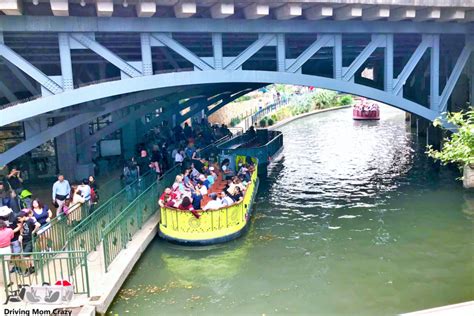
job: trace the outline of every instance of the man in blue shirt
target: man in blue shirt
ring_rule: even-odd
[[[64,179],[64,175],[60,174],[59,176],[58,174],[58,179],[54,184],[52,190],[52,200],[54,205],[57,206],[57,210],[61,210],[64,203],[67,198],[70,197],[71,188],[69,183],[68,181]]]

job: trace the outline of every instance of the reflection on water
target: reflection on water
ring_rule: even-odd
[[[157,239],[150,245],[110,309],[112,313],[141,315],[176,314],[216,315],[271,314],[387,315],[470,300],[474,297],[474,290],[472,257],[474,253],[472,240],[474,219],[473,194],[462,190],[460,183],[453,180],[459,175],[455,171],[433,165],[423,154],[423,149],[415,137],[406,131],[403,112],[383,107],[381,122],[352,122],[349,110],[340,110],[302,119],[283,127],[285,141],[284,158],[274,166],[268,178],[261,182],[251,229],[242,239],[221,246],[201,249],[177,247]]]

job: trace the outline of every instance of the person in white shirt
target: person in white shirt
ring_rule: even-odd
[[[210,195],[211,199],[203,208],[203,210],[216,210],[222,207],[222,202],[217,198],[217,194],[215,193],[211,193]]]
[[[223,207],[226,207],[232,205],[234,203],[233,199],[224,192],[222,192],[220,197],[221,201]]]
[[[184,158],[181,148],[176,154],[174,158],[175,160],[175,164],[181,164],[183,162]]]
[[[199,190],[202,196],[206,196],[208,194],[208,190],[206,186],[201,183],[198,183],[196,186],[197,190]]]

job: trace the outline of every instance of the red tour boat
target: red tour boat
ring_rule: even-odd
[[[379,120],[380,118],[380,113],[378,104],[372,101],[370,103],[365,100],[367,99],[360,99],[359,102],[354,105],[353,110],[353,119],[356,120]]]

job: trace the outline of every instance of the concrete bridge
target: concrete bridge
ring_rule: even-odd
[[[0,128],[9,135],[0,151],[0,165],[17,162],[26,154],[35,159],[45,151],[49,151],[49,160],[57,159],[57,167],[71,179],[91,172],[92,147],[103,138],[120,131],[125,155],[132,155],[138,134],[164,120],[177,124],[197,113],[209,115],[242,95],[271,83],[308,85],[360,95],[386,103],[431,121],[447,110],[457,110],[473,99],[474,87],[474,4],[468,0],[352,0],[261,1],[81,0],[1,0],[0,7],[0,55],[2,59],[0,66]]]

